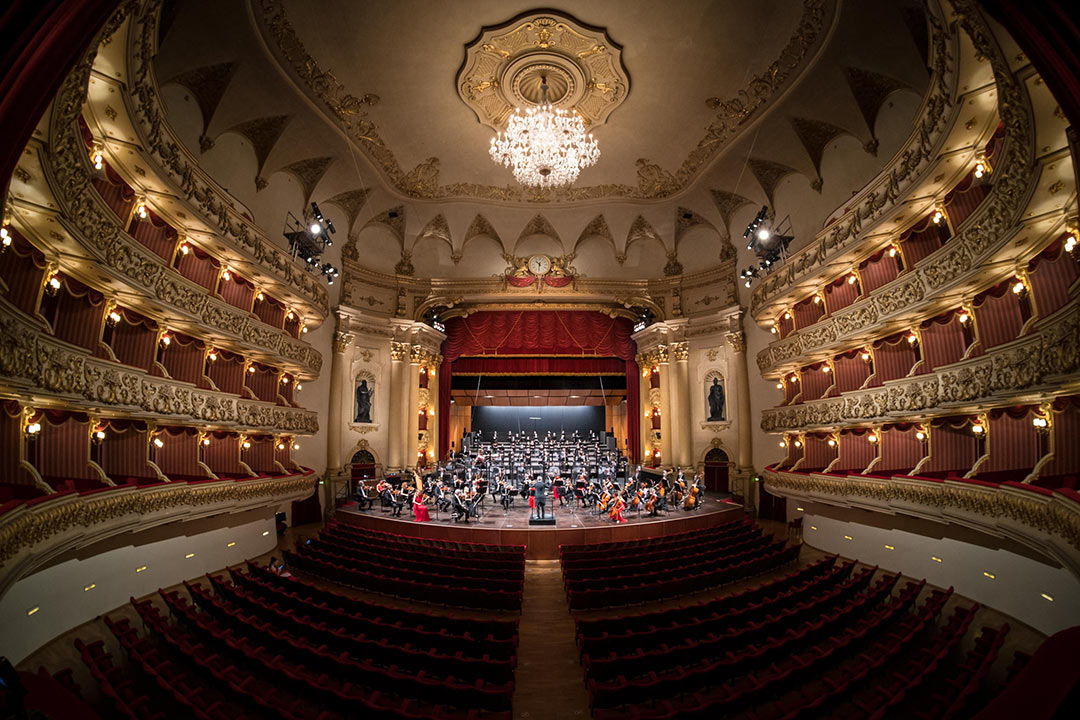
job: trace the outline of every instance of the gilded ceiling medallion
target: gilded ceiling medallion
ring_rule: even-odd
[[[515,108],[527,109],[542,104],[541,85],[545,77],[548,85],[548,102],[556,108],[577,112],[589,128],[604,124],[610,114],[625,101],[630,88],[630,82],[621,60],[621,47],[610,39],[604,29],[587,26],[569,16],[551,12],[531,12],[499,25],[486,27],[465,49],[465,60],[457,76],[457,88],[460,97],[476,114],[480,122],[496,130],[504,130],[508,117]]]

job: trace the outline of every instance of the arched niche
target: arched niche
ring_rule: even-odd
[[[562,244],[556,239],[546,235],[534,234],[519,239],[515,246],[514,255],[521,257],[527,257],[536,254],[543,254],[558,257],[565,254]]]
[[[715,267],[721,263],[720,256],[721,249],[725,242],[721,237],[718,231],[704,225],[698,225],[689,229],[680,239],[678,245],[678,258],[683,267],[684,274],[699,272]]]
[[[704,379],[703,388],[704,415],[706,424],[730,424],[730,412],[728,398],[728,388],[724,374],[719,369],[712,369],[707,372]]]
[[[442,277],[452,272],[454,268],[452,249],[449,243],[438,237],[428,237],[418,238],[412,250],[412,263],[414,267],[415,274],[420,277]]]
[[[357,427],[378,427],[379,420],[376,411],[377,393],[386,389],[380,387],[373,373],[365,369],[360,369],[354,372],[351,393],[350,424]],[[366,400],[366,404],[362,401]]]
[[[461,258],[458,263],[458,268],[462,268],[467,275],[475,277],[482,277],[503,273],[507,266],[506,262],[503,258],[504,250],[502,245],[496,240],[486,235],[478,235],[466,240],[461,250]]]
[[[395,266],[400,259],[400,241],[390,228],[378,223],[363,228],[357,233],[355,243],[360,265],[372,270],[393,274]]]
[[[597,235],[592,235],[581,239],[575,249],[575,258],[573,264],[578,271],[589,277],[619,277],[624,269],[617,261],[615,257],[615,248],[611,241]]]
[[[667,253],[661,241],[645,238],[632,241],[626,250],[626,258],[621,271],[630,277],[639,277],[658,278],[663,277],[663,269],[667,262]]]

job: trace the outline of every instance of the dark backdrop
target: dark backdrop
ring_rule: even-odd
[[[549,430],[556,432],[565,431],[569,433],[575,430],[586,432],[592,430],[598,433],[604,430],[605,410],[604,406],[578,406],[564,407],[556,406],[536,407],[474,406],[472,410],[472,431],[482,430],[490,438],[490,433],[497,430],[501,433],[519,430],[536,431],[542,434]]]

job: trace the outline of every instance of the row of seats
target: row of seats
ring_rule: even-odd
[[[752,523],[747,519],[743,519],[714,526],[708,528],[634,540],[584,544],[565,544],[559,546],[560,559],[564,566],[579,560],[590,560],[601,561],[626,557],[628,553],[653,552],[670,548],[691,546],[709,539],[740,531]]]
[[[422,562],[435,558],[444,563],[481,570],[513,574],[522,571],[524,566],[522,558],[500,553],[489,553],[476,557],[473,553],[440,548],[433,548],[368,538],[364,536],[355,535],[332,523],[320,531],[319,535],[324,541],[360,549],[366,552],[383,554],[392,553],[394,557],[403,560]]]
[[[801,546],[789,546],[783,541],[776,542],[736,555],[697,565],[689,565],[676,571],[637,576],[625,582],[614,583],[604,587],[581,590],[568,589],[569,604],[572,610],[591,609],[641,603],[692,594],[750,577],[781,567],[797,559]]]
[[[356,537],[360,537],[386,545],[393,545],[399,547],[413,546],[453,553],[474,560],[489,558],[525,559],[526,546],[445,541],[368,529],[346,523],[333,521],[327,527]]]
[[[496,684],[480,678],[466,680],[453,676],[446,677],[423,670],[413,673],[396,666],[383,667],[370,661],[357,658],[347,651],[341,652],[302,636],[294,636],[270,620],[243,613],[224,601],[218,601],[208,593],[199,594],[206,607],[202,611],[182,598],[178,592],[161,593],[175,619],[211,644],[211,638],[219,643],[242,642],[251,643],[257,649],[278,656],[283,667],[291,667],[298,673],[306,671],[324,683],[342,684],[347,680],[357,686],[357,690],[384,691],[402,698],[411,698],[434,705],[443,703],[459,708],[478,707],[489,710],[509,710],[513,689],[512,681]]]
[[[355,567],[355,561],[347,559],[321,555],[301,545],[301,553],[283,551],[287,562],[294,568],[323,579],[368,591],[424,602],[442,604],[448,606],[489,610],[521,610],[522,589],[512,590],[490,589],[467,579],[441,576],[424,576],[424,578],[439,577],[441,582],[436,584],[419,577],[401,566],[372,572]]]
[[[457,653],[469,657],[489,656],[499,659],[512,658],[517,644],[518,620],[474,617],[461,618],[393,607],[350,597],[291,577],[284,577],[249,562],[246,573],[230,568],[229,573],[235,585],[251,595],[299,612],[313,613],[324,623],[342,622],[353,632],[386,637],[389,642],[418,647],[430,647],[449,653]]]

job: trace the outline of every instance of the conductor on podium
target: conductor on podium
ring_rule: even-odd
[[[535,477],[534,487],[536,513],[538,518],[545,518],[545,511],[547,495],[548,483],[542,474]]]

